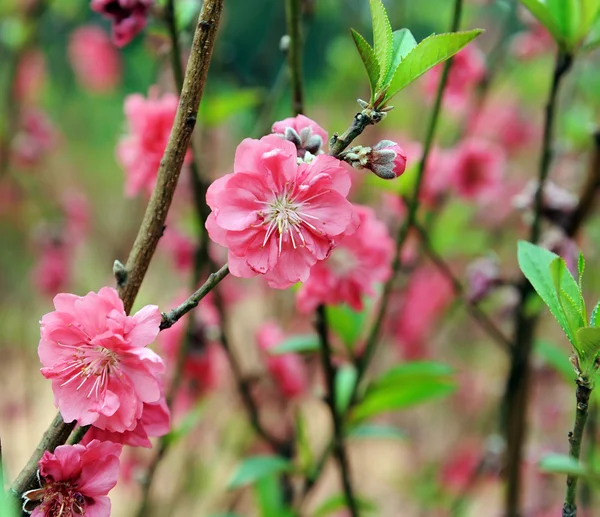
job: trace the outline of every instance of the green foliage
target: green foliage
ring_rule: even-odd
[[[278,456],[258,455],[243,460],[234,473],[228,484],[228,488],[236,488],[254,483],[263,478],[291,470],[292,466],[290,462],[286,459]]]
[[[297,335],[289,338],[279,345],[269,350],[270,355],[278,355],[290,353],[302,353],[319,351],[319,340],[317,336],[313,334],[307,334],[305,335]]]
[[[216,126],[224,122],[231,117],[245,110],[255,107],[260,102],[264,92],[260,89],[244,89],[240,90],[229,90],[211,94],[206,96],[205,100],[201,103],[199,111],[199,117],[202,123],[207,126]]]
[[[600,327],[585,327],[577,330],[579,365],[582,372],[585,376],[589,376],[596,367],[596,361],[600,353]]]
[[[456,389],[456,384],[451,377],[452,371],[448,366],[440,363],[423,361],[417,361],[400,365],[393,368],[374,381],[369,385],[363,398],[352,410],[351,417],[354,422],[382,413],[406,408],[437,398],[449,395]]]
[[[588,475],[588,471],[575,459],[567,455],[555,454],[549,454],[540,460],[538,464],[541,471],[549,473],[560,474],[575,475],[581,477],[585,477]]]
[[[344,304],[339,306],[326,306],[328,323],[333,331],[342,341],[347,348],[352,349],[358,341],[364,328],[367,317],[368,308],[360,312],[356,312]]]
[[[598,313],[600,309],[600,300],[595,306],[592,312],[590,320],[590,326],[594,327],[598,327],[597,323],[597,319]]]
[[[600,14],[600,0],[522,0],[522,2],[538,20],[547,28],[563,51],[570,53],[574,53],[590,33]]]
[[[367,439],[371,438],[382,439],[406,439],[406,433],[402,430],[392,426],[376,424],[363,423],[351,428],[346,435],[348,438],[361,439]]]
[[[272,475],[261,478],[257,481],[253,488],[254,493],[258,508],[260,517],[292,517],[294,514],[290,509],[286,507],[282,490],[282,486],[276,476]]]
[[[357,380],[357,372],[355,367],[349,364],[345,364],[337,370],[335,381],[336,398],[335,403],[335,408],[338,414],[343,415],[350,404]]]
[[[434,66],[450,58],[476,37],[483,31],[479,29],[471,31],[434,35],[425,39],[418,44],[410,31],[405,28],[393,32],[383,4],[381,0],[370,0],[373,34],[373,47],[357,32],[352,28],[351,32],[354,42],[365,67],[371,88],[371,105],[377,109],[383,107],[393,96]]]
[[[313,517],[325,517],[346,508],[346,502],[344,494],[338,494],[329,498],[318,507],[313,514]],[[375,512],[377,509],[376,505],[371,501],[363,497],[355,496],[356,501],[358,508],[361,513],[368,513]]]

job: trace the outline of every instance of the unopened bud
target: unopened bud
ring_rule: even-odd
[[[356,146],[345,152],[341,157],[357,169],[366,169],[370,170],[383,179],[393,179],[400,176],[406,169],[407,156],[403,149],[396,143],[388,140],[384,140],[372,147]]]

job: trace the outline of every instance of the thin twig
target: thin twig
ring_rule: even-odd
[[[206,0],[203,4],[202,10],[196,29],[186,71],[178,109],[166,149],[160,164],[156,183],[139,231],[126,265],[127,279],[124,285],[120,287],[119,292],[127,313],[131,309],[151,260],[164,229],[164,225],[173,197],[185,156],[187,152],[196,120],[198,110],[204,87],[224,0]]]
[[[80,426],[75,429],[67,441],[67,444],[74,445],[80,443],[91,426],[87,425],[88,426]]]
[[[507,484],[505,499],[506,517],[519,517],[522,488],[521,460],[526,428],[526,417],[530,371],[530,361],[538,315],[527,311],[528,302],[534,291],[530,283],[522,276],[519,286],[519,302],[515,312],[514,344],[512,350],[511,363],[503,400],[504,430],[507,444],[505,473]],[[530,233],[530,242],[537,243],[540,237],[543,208],[543,190],[549,172],[553,154],[553,139],[555,115],[558,102],[558,94],[561,81],[572,64],[572,56],[559,51],[556,58],[551,87],[545,111],[544,130],[538,177],[538,184],[534,204],[534,216]]]
[[[573,431],[569,433],[569,456],[578,462],[580,457],[582,439],[588,413],[588,407],[591,391],[590,382],[578,377],[576,392],[576,413]],[[564,517],[576,517],[577,513],[577,509],[576,500],[578,476],[570,474],[567,477],[567,486],[562,515]]]
[[[336,378],[336,369],[333,363],[332,350],[329,337],[325,306],[321,305],[317,308],[316,317],[316,324],[315,324],[320,341],[320,356],[327,387],[327,393],[325,398],[331,415],[333,426],[333,453],[338,465],[340,472],[346,505],[352,517],[359,517],[358,508],[351,481],[350,468],[344,441],[343,416],[337,409]]]

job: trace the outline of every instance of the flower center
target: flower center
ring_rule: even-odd
[[[34,507],[38,504],[42,514],[46,517],[75,517],[85,515],[87,504],[87,499],[68,482],[54,482],[47,485],[41,489],[29,492],[24,495],[26,502],[26,511],[30,513],[29,506],[31,503]]]
[[[118,371],[119,363],[116,353],[106,348],[101,346],[84,343],[77,345],[66,345],[58,343],[61,346],[75,349],[71,360],[67,361],[60,372],[65,381],[60,386],[64,386],[78,380],[80,382],[76,389],[77,391],[85,387],[88,391],[87,398],[90,398],[94,393],[96,398],[100,398],[105,394],[109,381],[111,375]]]
[[[309,214],[303,213],[303,209],[309,206],[311,200],[325,192],[320,193],[304,201],[300,202],[296,201],[295,197],[285,191],[280,194],[274,194],[274,198],[269,202],[265,202],[266,208],[259,212],[264,218],[261,225],[268,225],[263,244],[263,248],[272,236],[277,232],[278,234],[278,242],[279,254],[281,254],[284,236],[289,238],[295,250],[298,246],[305,246],[306,243],[303,231],[309,229],[313,231],[318,232],[317,228],[306,219],[318,220],[318,218]]]

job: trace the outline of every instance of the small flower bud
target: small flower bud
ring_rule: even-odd
[[[298,158],[304,158],[305,153],[309,153],[316,156],[322,152],[322,148],[327,139],[327,133],[315,122],[302,115],[293,118],[289,118],[275,123],[272,128],[273,133],[277,134],[290,141],[298,148]]]
[[[372,147],[355,146],[341,156],[343,159],[359,170],[364,169],[369,169],[378,176],[384,179],[393,179],[402,175],[406,168],[407,157],[405,151],[396,143],[388,140],[384,140]]]

